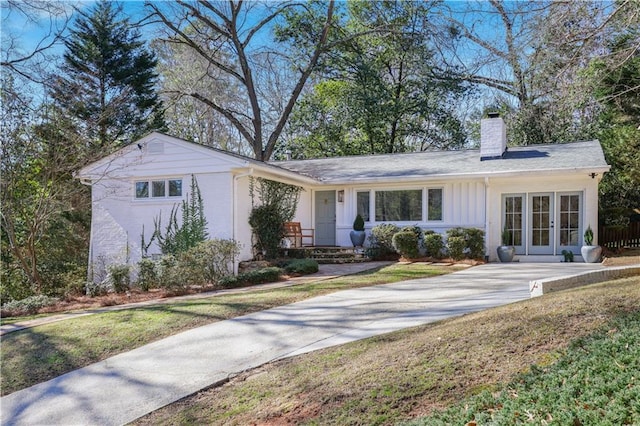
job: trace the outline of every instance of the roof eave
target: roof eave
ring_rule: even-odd
[[[416,176],[399,176],[368,178],[356,178],[328,180],[320,182],[325,185],[371,184],[384,183],[392,183],[396,182],[400,179],[404,182],[431,181],[436,181],[462,179],[483,179],[487,177],[505,178],[522,176],[524,174],[535,174],[556,175],[584,173],[588,175],[592,173],[604,173],[610,171],[610,165],[605,166],[589,167],[580,167],[576,168],[523,170],[511,171],[481,172],[465,173],[443,174]]]

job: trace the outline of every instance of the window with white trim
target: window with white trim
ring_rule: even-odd
[[[375,191],[375,218],[376,222],[395,221],[422,221],[422,190],[402,190],[380,191]]]
[[[135,198],[138,199],[182,197],[182,179],[164,179],[162,180],[156,180],[136,181],[134,186],[135,188]]]
[[[427,194],[427,221],[443,221],[443,192],[442,188],[429,188]]]
[[[370,222],[370,191],[358,191],[356,197],[357,206],[356,213],[361,215],[365,222]]]

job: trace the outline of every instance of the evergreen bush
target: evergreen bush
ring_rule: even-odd
[[[267,268],[257,269],[233,276],[231,275],[223,277],[218,281],[218,285],[224,288],[233,288],[278,281],[282,273],[282,269],[275,267],[269,267]]]
[[[159,267],[159,285],[165,288],[179,289],[191,286],[201,286],[216,283],[224,277],[233,275],[233,264],[240,250],[240,245],[233,240],[219,239],[213,239],[200,243],[177,256],[167,255],[162,257]]]
[[[152,288],[156,288],[158,286],[159,282],[158,272],[156,262],[149,258],[142,258],[138,263],[138,278],[136,283],[143,291],[147,291]]]
[[[444,249],[444,244],[443,239],[441,235],[430,230],[424,237],[424,244],[428,255],[434,258],[438,259],[442,257],[442,253]]]
[[[259,253],[263,253],[268,259],[275,259],[278,255],[281,241],[284,236],[284,224],[285,220],[282,216],[278,206],[274,204],[269,204],[254,207],[251,212],[249,218],[249,223],[252,228],[255,241],[254,248]]]
[[[251,178],[250,183],[250,194],[252,202],[252,210],[248,221],[253,231],[254,243],[254,249],[257,254],[263,253],[268,259],[274,259],[278,257],[281,241],[284,236],[284,223],[293,220],[302,188],[292,185],[260,178],[255,179]]]
[[[313,273],[318,272],[319,268],[318,262],[312,259],[296,259],[285,262],[282,267],[287,273],[292,274],[297,274],[304,275]]]
[[[415,232],[410,230],[406,230],[395,233],[392,238],[392,244],[396,252],[402,256],[409,259],[419,258],[419,240]]]
[[[371,257],[377,258],[378,257],[384,257],[396,252],[393,246],[393,235],[400,231],[400,228],[394,224],[381,224],[373,227],[369,236]]]
[[[469,251],[469,257],[472,259],[483,259],[485,254],[484,247],[485,243],[484,236],[484,230],[477,228],[466,228],[466,244]]]
[[[117,264],[113,265],[108,265],[108,278],[109,284],[113,290],[117,293],[124,293],[130,289],[130,275],[131,269],[128,264]]]
[[[447,238],[447,245],[449,254],[452,259],[456,260],[460,260],[464,258],[464,253],[466,246],[466,242],[463,236],[451,236]]]

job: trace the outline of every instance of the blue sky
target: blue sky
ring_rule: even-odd
[[[21,52],[30,52],[40,43],[52,40],[51,33],[62,29],[66,20],[66,15],[74,15],[74,9],[88,10],[97,2],[93,0],[73,0],[59,1],[55,3],[60,9],[60,15],[56,18],[51,19],[50,15],[43,13],[34,15],[30,19],[18,11],[9,9],[7,0],[0,0],[1,10],[0,32],[3,46],[3,57],[6,53],[5,45],[13,37],[15,41],[15,47]],[[131,22],[136,22],[144,17],[147,12],[144,8],[144,0],[134,1],[119,2],[123,5],[124,13],[130,17]],[[52,48],[51,53],[56,54],[63,51],[64,45],[60,44]]]

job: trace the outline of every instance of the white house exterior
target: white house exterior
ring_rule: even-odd
[[[584,231],[589,224],[597,234],[598,214],[598,183],[608,168],[598,141],[506,148],[506,137],[502,118],[490,118],[482,121],[481,150],[405,153],[263,163],[249,158],[206,147],[158,133],[153,133],[109,156],[82,169],[77,177],[92,187],[92,223],[90,253],[90,265],[96,272],[109,263],[135,263],[142,257],[141,236],[144,227],[147,242],[153,231],[154,218],[160,214],[166,219],[172,207],[187,197],[192,175],[196,177],[202,195],[211,238],[233,238],[244,246],[239,260],[251,259],[251,231],[247,221],[252,206],[249,191],[250,176],[267,178],[304,187],[295,218],[306,228],[315,229],[315,245],[351,246],[349,236],[356,213],[361,213],[365,218],[367,230],[380,223],[415,225],[442,233],[453,227],[477,227],[485,230],[487,255],[490,261],[495,260],[502,230],[506,224],[517,237],[516,254],[520,261],[560,260],[562,249],[579,253]],[[158,254],[158,248],[152,244],[147,254]],[[392,211],[390,205],[403,207]]]

